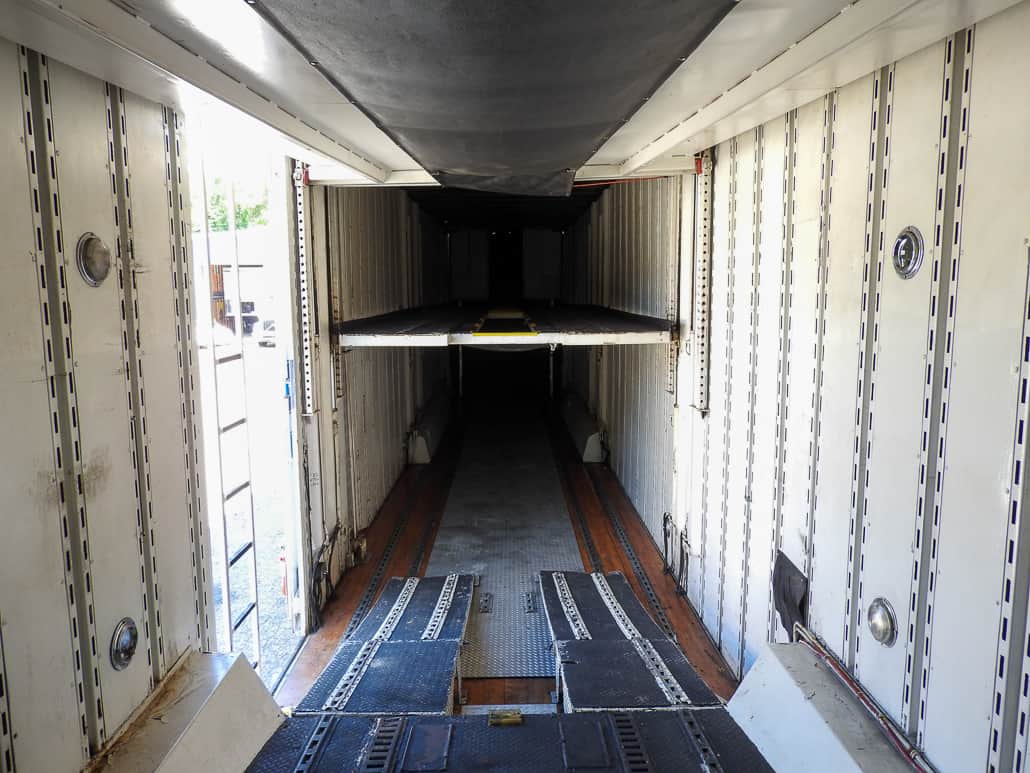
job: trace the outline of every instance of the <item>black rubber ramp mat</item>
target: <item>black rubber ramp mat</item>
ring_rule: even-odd
[[[582,633],[572,629],[577,613],[591,640],[616,640],[628,638],[603,597],[592,574],[583,572],[540,572],[541,593],[553,639],[559,641],[581,638]],[[614,599],[622,609],[629,621],[642,637],[653,640],[664,640],[668,638],[640,603],[624,575],[617,571],[603,575]]]
[[[623,640],[576,640],[556,643],[564,704],[567,711],[610,711],[676,709],[692,706],[721,706],[721,702],[710,690],[672,641]]]
[[[473,593],[473,575],[433,576],[419,579],[389,637],[388,641],[417,641],[428,638],[457,641],[463,639],[468,620]],[[381,628],[400,597],[409,578],[395,578],[388,581],[375,605],[351,636],[351,640],[365,640],[373,638]]]
[[[449,714],[453,704],[455,679],[460,642],[443,640],[407,642],[352,641],[345,643],[296,709],[298,713],[399,714],[409,713],[432,714]]]
[[[303,773],[449,771],[459,773],[490,771],[497,773],[689,773],[728,771],[762,773],[772,770],[722,708],[690,711],[576,714],[572,715],[524,715],[519,725],[492,725],[487,716],[427,717],[291,717],[262,750],[247,771],[253,773],[292,771]]]

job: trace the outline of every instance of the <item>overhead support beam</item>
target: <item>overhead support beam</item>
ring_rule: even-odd
[[[693,156],[682,158],[682,164],[678,161],[671,163],[663,163],[659,166],[653,166],[636,170],[624,176],[620,165],[608,164],[588,164],[577,170],[575,177],[576,182],[617,179],[621,177],[634,178],[646,178],[656,176],[663,176],[695,173],[695,162]]]
[[[92,75],[164,104],[187,108],[192,86],[217,98],[275,129],[291,140],[348,167],[373,182],[385,183],[390,175],[390,170],[267,98],[240,80],[236,79],[155,28],[144,19],[107,0],[63,0],[59,4],[48,0],[7,0],[0,16],[0,36],[46,54]]]
[[[312,164],[307,168],[308,182],[314,184],[338,186],[384,185],[389,186],[432,186],[439,187],[439,183],[429,173],[421,169],[405,170],[395,170],[388,173],[384,180],[372,180],[362,175],[354,173],[352,169],[345,165],[334,163],[324,163],[322,164]]]
[[[706,105],[681,120],[678,124],[657,129],[655,139],[618,165],[618,177],[653,171],[648,165],[668,166],[671,151],[685,158],[809,102],[830,91],[1014,5],[1019,0],[862,0],[845,7],[841,12]],[[703,46],[695,54],[704,56]],[[694,59],[688,59],[685,66],[689,67]]]

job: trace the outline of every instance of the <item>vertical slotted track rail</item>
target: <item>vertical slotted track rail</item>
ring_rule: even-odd
[[[813,578],[814,543],[819,451],[821,436],[821,419],[823,403],[823,376],[824,338],[826,330],[827,276],[829,265],[829,204],[832,199],[832,178],[834,135],[837,103],[837,92],[832,92],[824,98],[824,110],[820,180],[819,243],[815,304],[816,316],[814,322],[816,334],[815,368],[813,373],[812,410],[809,449],[809,466],[807,488],[806,536],[804,573],[808,578]]]
[[[892,92],[893,66],[881,68],[874,79],[871,122],[870,158],[875,159],[869,169],[866,230],[864,244],[863,281],[861,319],[858,338],[859,356],[857,395],[849,527],[848,562],[843,649],[850,669],[855,667],[861,578],[860,557],[864,529],[863,522],[866,504],[866,471],[870,448],[869,428],[871,421],[872,402],[871,398],[874,382],[880,280],[882,275],[882,266],[879,259],[880,247],[884,238],[882,222],[886,204],[887,162],[886,144],[889,138],[889,123],[888,112]]]
[[[784,467],[786,436],[786,415],[788,404],[789,359],[788,338],[791,304],[791,267],[793,255],[793,195],[796,185],[795,177],[797,128],[797,110],[788,112],[785,124],[783,230],[781,249],[780,304],[779,313],[779,355],[777,366],[776,402],[777,406],[774,443],[774,455],[775,483],[773,492],[773,533],[771,542],[770,565],[774,565],[777,554],[782,544]],[[770,604],[768,621],[768,641],[776,641],[777,617],[774,604]],[[772,576],[770,572],[769,598],[774,598]]]
[[[725,600],[727,542],[730,494],[729,485],[731,440],[733,430],[732,421],[734,326],[734,306],[736,290],[736,242],[738,175],[738,140],[734,138],[729,141],[729,192],[727,205],[728,209],[728,256],[726,286],[726,315],[724,320],[726,335],[724,358],[725,374],[725,388],[723,398],[723,422],[721,501],[717,614],[716,618],[717,638],[721,650],[725,627],[723,619]]]
[[[16,773],[13,740],[14,735],[8,690],[7,673],[4,651],[2,627],[0,630],[0,773]]]
[[[172,263],[176,336],[183,451],[187,473],[187,501],[197,639],[203,648],[210,650],[213,646],[210,635],[208,585],[208,557],[205,552],[205,513],[203,507],[202,463],[197,418],[199,411],[196,393],[197,349],[192,320],[192,266],[190,214],[187,195],[188,183],[179,118],[175,111],[167,107],[162,110],[164,142],[165,181],[169,235]]]
[[[929,660],[936,572],[938,565],[942,485],[944,475],[956,308],[957,304],[962,210],[961,191],[964,184],[964,158],[968,132],[969,82],[972,48],[972,32],[961,32],[947,42],[942,83],[942,101],[934,231],[931,235],[932,277],[928,315],[926,379],[924,383],[920,472],[919,511],[915,526],[914,543],[916,553],[909,597],[911,615],[905,643],[907,653],[901,724],[909,731],[915,731],[917,743],[921,743],[925,720],[926,697],[930,678]]]
[[[75,675],[84,759],[106,742],[104,715],[93,598],[87,513],[83,493],[83,476],[68,292],[68,265],[63,231],[47,57],[20,48],[28,166],[33,194],[33,214],[36,242],[45,367],[49,393],[57,491],[62,513],[62,536],[72,644],[76,667]]]
[[[114,254],[120,292],[120,312],[126,395],[131,418],[129,432],[136,499],[137,533],[141,580],[144,589],[142,606],[146,613],[143,623],[144,641],[149,644],[146,654],[151,670],[151,684],[160,679],[165,669],[159,606],[159,588],[147,429],[143,366],[140,356],[141,338],[130,189],[130,178],[124,95],[121,88],[105,83],[108,153],[115,224],[118,228]]]

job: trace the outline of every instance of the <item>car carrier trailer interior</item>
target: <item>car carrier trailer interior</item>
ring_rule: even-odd
[[[1030,0],[648,0],[556,3],[250,0],[0,0],[0,499],[0,773],[103,771],[572,771],[1025,771],[1030,746],[1030,529],[1026,475],[1030,454]]]

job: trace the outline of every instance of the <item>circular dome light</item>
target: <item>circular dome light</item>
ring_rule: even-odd
[[[903,279],[908,279],[915,275],[919,269],[923,260],[924,248],[923,238],[918,229],[913,226],[909,226],[902,230],[895,241],[893,249],[893,264],[896,271]]]
[[[872,601],[867,611],[867,622],[870,633],[874,639],[885,646],[890,647],[895,643],[897,636],[897,625],[895,613],[889,602],[881,596]]]
[[[111,251],[103,241],[95,234],[91,232],[86,232],[79,238],[76,249],[76,260],[80,274],[90,286],[97,287],[104,281],[110,272],[112,260]]]
[[[117,624],[112,637],[110,648],[110,659],[115,670],[124,670],[129,664],[136,651],[138,640],[138,629],[132,618],[125,617]]]

